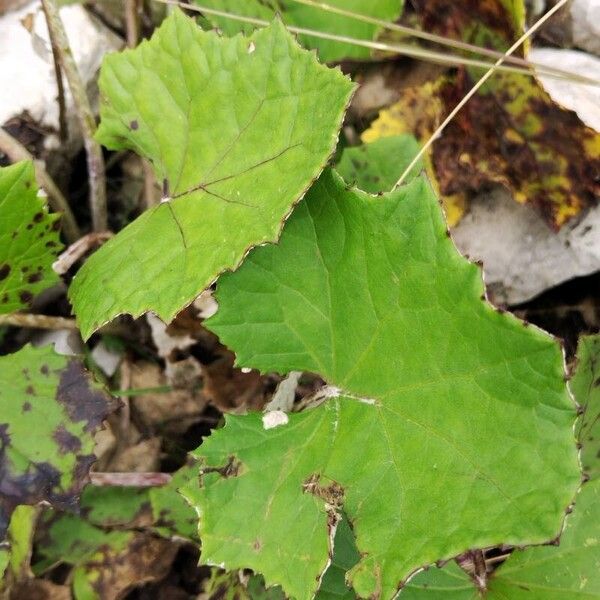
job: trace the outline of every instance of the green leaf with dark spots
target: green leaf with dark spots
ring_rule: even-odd
[[[10,552],[7,543],[0,542],[0,591],[2,591],[3,587],[1,579],[2,579],[7,568],[10,560]]]
[[[94,461],[94,433],[100,429],[103,420],[115,406],[115,402],[94,384],[79,361],[56,354],[49,347],[37,348],[27,346],[16,353],[0,358],[0,540],[4,536],[12,511],[20,504],[35,504],[43,500],[62,510],[76,510],[81,489],[87,482],[89,469]]]
[[[58,276],[52,271],[52,264],[62,247],[59,238],[59,214],[49,214],[45,202],[38,195],[33,164],[27,160],[8,167],[0,168],[0,314],[9,313],[28,307],[37,294],[58,280]]]
[[[177,492],[180,488],[197,480],[199,473],[199,465],[189,465],[183,467],[174,474],[172,480],[166,486],[152,488],[149,493],[155,528],[160,534],[168,537],[174,535],[198,542],[198,528],[196,510]]]
[[[74,567],[70,577],[75,600],[103,600],[107,598],[121,598],[125,596],[128,589],[143,582],[151,582],[166,576],[178,549],[177,544],[145,532],[118,530],[105,530],[91,524],[84,519],[73,515],[62,514],[53,516],[49,515],[46,531],[39,541],[37,548],[40,560],[33,568],[37,574],[58,563],[66,563]]]

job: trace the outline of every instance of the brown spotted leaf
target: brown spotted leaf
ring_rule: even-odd
[[[79,600],[114,600],[125,597],[130,588],[163,579],[168,573],[179,546],[148,532],[141,532],[130,529],[136,522],[130,522],[127,529],[98,528],[84,518],[68,514],[50,515],[46,516],[44,536],[40,536],[37,548],[39,561],[34,565],[34,572],[41,573],[58,562],[73,566],[70,578],[74,597]]]
[[[593,202],[600,193],[600,134],[583,124],[576,114],[557,105],[533,77],[508,73],[496,73],[450,124],[443,135],[434,143],[430,159],[442,194],[447,196],[478,190],[491,183],[499,183],[510,189],[518,202],[530,204],[538,210],[552,227],[558,228]],[[427,31],[504,51],[522,34],[524,9],[522,0],[471,0],[449,4],[446,0],[419,0],[415,3],[423,28]],[[435,102],[443,107],[434,117],[441,120],[455,107],[481,75],[481,70],[463,70],[455,76],[435,82]],[[412,129],[404,123],[406,110],[395,110],[398,124],[394,129],[389,127],[389,114],[382,115],[382,120],[388,122],[387,132],[383,122],[376,122],[372,131],[365,137],[370,142],[379,132],[388,135]],[[418,138],[436,125],[425,127],[420,123],[421,131],[414,131]],[[403,97],[399,108],[406,107],[408,103]],[[412,112],[409,121],[420,121]],[[426,113],[421,113],[426,121],[432,118]]]
[[[36,294],[59,279],[50,266],[61,249],[58,232],[59,226],[59,215],[48,214],[44,201],[38,197],[33,165],[29,160],[8,167],[0,168],[0,314],[13,312],[28,306]]]
[[[17,505],[47,501],[60,510],[76,510],[80,493],[87,480],[89,469],[95,459],[93,452],[93,436],[114,406],[110,398],[94,384],[79,361],[55,354],[50,348],[35,348],[27,346],[17,353],[0,358],[0,540],[4,537],[10,516]]]

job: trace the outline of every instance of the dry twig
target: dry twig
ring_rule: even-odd
[[[62,68],[66,76],[82,131],[87,157],[88,174],[90,191],[90,205],[92,216],[93,227],[95,231],[103,231],[107,229],[106,187],[104,161],[100,145],[95,140],[96,122],[84,87],[71,51],[55,0],[42,0],[42,5],[46,18],[51,39],[54,39]]]

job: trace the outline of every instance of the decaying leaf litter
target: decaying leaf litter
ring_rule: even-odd
[[[60,280],[51,267],[60,248],[57,220],[36,196],[32,165],[25,162],[0,171],[0,241],[17,233],[19,244],[0,243],[7,270],[2,338],[5,416],[0,463],[0,505],[7,530],[0,548],[1,593],[16,598],[259,597],[391,597],[416,569],[441,559],[451,562],[413,578],[400,594],[437,597],[441,588],[469,597],[501,597],[553,586],[553,593],[597,592],[595,536],[584,534],[596,511],[595,483],[581,483],[572,431],[576,408],[566,391],[559,342],[484,303],[480,269],[460,258],[449,239],[435,195],[440,194],[450,226],[468,217],[472,195],[497,182],[534,207],[549,236],[593,213],[598,177],[598,134],[555,103],[530,76],[499,72],[456,118],[423,161],[434,191],[414,169],[409,186],[389,194],[420,146],[483,71],[461,66],[466,48],[453,49],[457,68],[423,66],[422,62],[373,53],[367,46],[301,34],[300,43],[317,49],[328,68],[300,49],[278,21],[265,29],[246,22],[243,37],[227,38],[238,29],[233,19],[208,13],[199,22],[208,34],[175,9],[150,42],[106,60],[100,76],[100,140],[106,147],[109,218],[115,231],[132,224],[93,254],[99,233]],[[585,479],[596,477],[595,338],[583,338],[574,357],[578,335],[598,331],[594,288],[583,280],[518,307],[518,314],[566,338],[574,394],[582,414],[577,426]],[[468,10],[439,1],[434,4],[374,3],[372,16],[503,52],[520,33],[525,15],[521,3],[488,1]],[[279,11],[284,25],[383,42],[387,50],[397,42],[393,29],[316,8],[309,0],[278,3],[205,3],[201,6],[269,21]],[[165,18],[158,5],[94,3],[88,10],[128,38],[149,37]],[[90,215],[83,204],[86,183],[73,166],[71,177],[57,172],[79,225],[90,228]],[[265,408],[288,372],[292,374],[292,413],[245,413]],[[381,73],[370,108],[351,85]],[[10,127],[15,142],[27,145],[31,121],[21,115]],[[89,341],[65,344],[61,331],[42,334],[38,327],[58,329],[67,325]],[[45,366],[42,357],[55,366],[50,382],[28,369]],[[364,7],[339,0],[329,8],[364,12]],[[527,547],[557,539],[568,511],[560,547]],[[530,103],[528,107],[507,104],[506,93]],[[24,207],[6,221],[4,205]],[[83,353],[78,357],[59,357],[60,348]],[[40,407],[44,403],[37,426],[27,417]],[[70,321],[67,285],[77,322]],[[60,373],[70,374],[66,396]],[[30,428],[37,432],[38,444],[29,444]],[[202,551],[198,567],[198,516]],[[12,160],[14,145],[0,150]],[[53,252],[35,252],[51,241]],[[498,114],[494,128],[483,119]],[[89,400],[74,409],[73,398]]]

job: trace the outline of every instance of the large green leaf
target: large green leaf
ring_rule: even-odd
[[[577,498],[573,513],[567,517],[565,529],[561,536],[559,546],[534,547],[523,550],[516,550],[498,570],[492,574],[484,598],[492,600],[578,600],[600,598],[600,480],[585,484]],[[482,597],[475,589],[469,577],[456,564],[450,564],[442,569],[432,569],[416,576],[402,593],[401,598],[408,600],[423,600],[445,598],[452,600],[475,600]]]
[[[577,368],[570,385],[576,400],[581,407],[583,412],[577,426],[577,436],[582,446],[581,455],[581,460],[584,472],[589,477],[593,479],[600,477],[600,335],[582,337],[579,343],[577,355]]]
[[[9,313],[29,306],[35,295],[59,279],[52,269],[52,264],[62,247],[59,241],[59,216],[55,214],[48,214],[44,201],[38,197],[33,164],[27,160],[8,167],[0,168],[0,313]]]
[[[264,574],[268,584],[281,583],[287,593],[300,599],[311,597],[328,562],[329,542],[340,507],[352,523],[361,560],[349,573],[349,581],[360,596],[390,598],[415,569],[474,547],[543,542],[555,536],[580,479],[573,434],[575,410],[566,388],[561,350],[555,339],[486,304],[480,270],[459,255],[448,235],[438,202],[422,178],[395,192],[376,198],[347,188],[337,173],[327,171],[292,215],[278,245],[255,249],[237,272],[221,278],[217,293],[219,311],[206,324],[237,352],[237,364],[266,371],[314,371],[330,383],[327,402],[313,410],[290,415],[288,425],[267,429],[259,415],[233,416],[195,452],[203,464],[202,486],[190,485],[184,491],[199,510],[203,560],[230,568],[249,567]]]
[[[280,14],[286,24],[295,26],[362,40],[373,40],[381,29],[377,25],[326,11],[321,8],[301,4],[293,0],[195,0],[198,5],[234,14],[268,20],[276,14]],[[363,0],[329,0],[326,4],[370,17],[394,22],[401,15],[405,0],[371,0],[367,3]],[[312,36],[301,35],[300,39],[305,46],[316,49],[321,60],[326,61],[340,60],[344,58],[365,59],[370,57],[370,49],[353,44],[319,38]],[[230,35],[242,31],[250,31],[252,26],[226,18],[207,15],[209,19]]]
[[[342,117],[354,86],[341,72],[319,65],[313,54],[300,49],[279,21],[249,37],[224,38],[203,31],[180,12],[176,10],[152,37],[135,49],[106,57],[99,80],[103,98],[98,139],[111,149],[130,148],[151,160],[166,195],[162,203],[141,216],[94,254],[77,274],[69,292],[84,337],[122,312],[137,316],[150,309],[168,322],[224,270],[236,267],[250,247],[277,239],[284,219],[320,171],[335,146]]]
[[[94,442],[93,435],[101,426],[103,420],[114,406],[109,397],[93,385],[89,376],[78,361],[56,354],[48,347],[36,349],[28,346],[16,353],[0,358],[0,541],[4,535],[12,512],[18,504],[35,504],[44,500],[61,509],[72,510],[76,508],[80,492],[87,481],[88,471],[95,459],[93,452]]]

